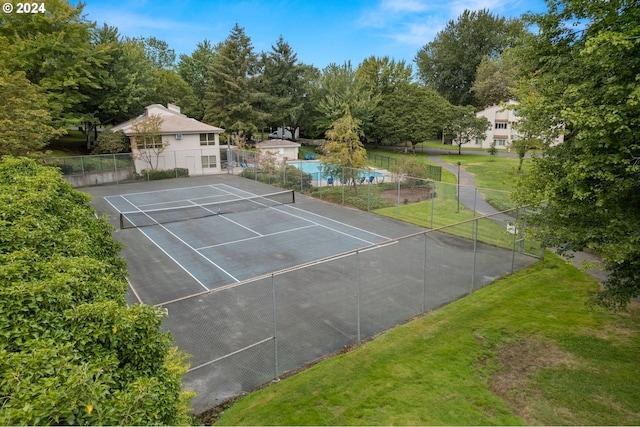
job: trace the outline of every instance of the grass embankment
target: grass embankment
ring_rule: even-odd
[[[640,423],[640,382],[635,380],[640,346],[640,311],[636,304],[628,314],[616,314],[586,305],[586,293],[598,289],[595,280],[549,253],[547,259],[427,315],[391,330],[351,352],[322,362],[303,372],[240,399],[221,416],[217,425],[615,425],[636,425]]]

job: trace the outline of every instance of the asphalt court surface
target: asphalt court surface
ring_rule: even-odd
[[[148,304],[160,304],[199,293],[235,284],[262,275],[329,257],[356,249],[389,241],[393,236],[370,230],[376,227],[350,224],[305,209],[296,204],[262,208],[245,212],[215,215],[186,221],[180,221],[118,231],[118,239],[135,243],[132,256],[125,257],[139,263],[138,267],[130,270],[141,272],[131,279],[132,290],[138,301]],[[119,186],[122,194],[102,196],[111,210],[112,219],[118,218],[118,212],[169,208],[245,198],[279,190],[271,187],[257,189],[257,193],[222,182],[188,186],[190,182],[182,181],[185,187],[144,191],[129,191],[126,185]],[[167,269],[167,263],[173,263],[182,270],[183,275],[174,269],[171,274],[178,274],[182,278],[170,280],[160,272]],[[146,251],[140,238],[145,239],[160,251]]]

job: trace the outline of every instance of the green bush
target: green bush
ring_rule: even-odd
[[[181,389],[181,377],[186,371],[184,355],[173,349],[171,337],[160,329],[164,313],[161,309],[144,305],[127,306],[125,299],[127,284],[126,262],[119,256],[121,245],[111,237],[113,229],[105,218],[96,218],[88,195],[75,190],[62,177],[59,168],[39,165],[33,160],[4,157],[0,166],[0,275],[0,425],[45,425],[58,424],[81,425],[172,425],[189,423],[188,400],[190,395]]]
[[[189,172],[187,168],[173,168],[175,169],[157,170],[152,169],[148,170],[142,170],[140,174],[136,174],[136,178],[140,180],[155,180],[170,179],[180,177],[189,177]]]

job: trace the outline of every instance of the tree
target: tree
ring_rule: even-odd
[[[354,186],[357,196],[357,180],[360,175],[359,168],[365,167],[366,157],[366,151],[360,139],[362,135],[360,128],[361,122],[351,116],[348,106],[342,117],[336,121],[333,125],[326,133],[326,137],[327,141],[322,145],[322,151],[325,156],[325,163],[323,167],[324,176],[339,177]]]
[[[121,153],[130,151],[130,145],[129,140],[126,136],[123,131],[119,131],[115,132],[107,130],[100,133],[97,139],[95,147],[92,152],[92,154],[108,154]]]
[[[92,31],[92,42],[104,55],[104,63],[101,67],[94,70],[94,77],[98,85],[88,89],[86,98],[79,107],[83,112],[83,127],[87,141],[87,148],[92,148],[91,134],[94,133],[94,141],[97,137],[97,129],[99,125],[106,126],[121,122],[139,114],[143,109],[152,87],[153,67],[151,61],[147,59],[143,44],[138,41],[121,37],[117,28],[105,25]]]
[[[538,33],[529,37],[517,53],[523,75],[518,114],[523,118],[522,127],[537,135],[544,128],[549,136],[564,133],[564,143],[546,148],[541,156],[533,158],[531,173],[522,178],[515,194],[517,202],[531,205],[535,211],[525,219],[535,234],[547,246],[556,248],[562,254],[589,249],[602,256],[603,265],[611,274],[596,298],[598,302],[613,308],[624,308],[631,298],[640,294],[640,119],[638,112],[640,63],[640,9],[635,1],[617,0],[606,2],[587,2],[568,0],[549,3],[548,13],[529,16],[528,20],[539,27]]]
[[[204,104],[205,108],[204,122],[212,123],[226,130],[227,137],[235,133],[245,140],[250,140],[252,136],[257,133],[258,125],[266,122],[268,115],[254,108],[254,104],[260,95],[255,92],[255,77],[259,70],[257,58],[253,51],[250,38],[245,34],[244,29],[235,24],[229,36],[221,45],[217,59],[209,66],[209,81]]]
[[[496,146],[496,142],[494,141],[493,141],[487,151],[489,154],[490,158],[489,162],[495,161],[495,157],[497,156],[498,152],[498,150]]]
[[[30,82],[43,90],[47,97],[54,127],[65,127],[71,124],[82,125],[85,111],[81,104],[89,98],[88,92],[92,89],[97,89],[101,86],[94,76],[97,70],[103,66],[106,59],[104,51],[92,44],[91,33],[94,24],[86,21],[83,16],[83,3],[73,6],[63,0],[49,0],[46,5],[47,12],[31,14],[3,13],[0,17],[0,36],[6,37],[9,42],[7,49],[2,52],[2,62],[10,72],[23,71]]]
[[[373,97],[377,97],[379,100],[373,114],[373,118],[363,129],[366,140],[378,144],[383,144],[387,143],[388,128],[386,124],[381,123],[380,117],[388,113],[395,114],[388,109],[388,104],[393,102],[386,99],[389,96],[393,96],[400,88],[404,88],[412,82],[412,68],[403,61],[397,62],[386,57],[379,58],[371,57],[364,60],[358,67],[356,71],[356,77],[358,81],[362,82],[363,87],[369,91]]]
[[[190,117],[198,114],[199,108],[199,102],[191,88],[175,71],[167,69],[155,69],[152,74],[152,83],[150,92],[147,96],[145,104],[158,104],[165,105],[172,103],[181,107],[181,112]]]
[[[524,27],[522,21],[515,19],[508,19],[491,14],[487,9],[477,11],[465,10],[456,21],[450,20],[444,29],[437,34],[434,40],[430,42],[418,51],[415,59],[418,77],[426,85],[434,89],[454,105],[470,105],[479,106],[479,102],[474,98],[471,87],[476,78],[476,71],[484,56],[493,57],[500,54],[504,49],[513,45],[524,32]]]
[[[376,133],[381,144],[392,145],[404,142],[410,142],[415,152],[415,145],[433,138],[442,130],[442,117],[446,115],[451,106],[447,101],[433,90],[413,83],[398,87],[394,92],[383,96],[375,123]]]
[[[445,127],[445,134],[452,138],[452,143],[458,145],[458,155],[461,155],[461,146],[479,138],[484,138],[487,131],[491,126],[490,122],[484,117],[477,117],[474,111],[473,107],[462,107],[456,106],[451,109],[451,118],[447,123]]]
[[[306,66],[297,62],[297,56],[288,43],[280,36],[275,46],[272,46],[272,51],[261,55],[262,72],[259,79],[261,92],[266,94],[264,101],[266,111],[270,113],[269,123],[274,126],[289,127],[293,129],[299,126],[300,120],[305,111],[305,97],[306,93],[305,70]]]
[[[498,55],[493,57],[485,56],[478,67],[475,80],[471,88],[479,106],[484,108],[490,106],[506,102],[515,98],[515,93],[517,66],[511,57],[505,51],[502,55]]]
[[[46,146],[51,138],[63,133],[64,129],[56,129],[48,124],[51,120],[51,115],[46,97],[41,89],[27,80],[24,72],[9,72],[0,64],[0,157],[6,155],[23,156],[40,150]]]
[[[143,44],[146,54],[147,59],[151,62],[156,69],[174,69],[176,58],[175,51],[169,47],[168,42],[152,37],[146,38],[139,38],[135,40]]]
[[[510,149],[516,152],[519,159],[518,172],[522,171],[522,165],[527,152],[532,150],[541,149],[543,145],[541,140],[537,138],[526,137],[518,139],[512,141],[510,145]]]
[[[181,377],[186,371],[184,356],[173,348],[171,336],[160,329],[164,314],[161,309],[144,305],[126,306],[127,273],[125,261],[119,257],[121,246],[112,236],[113,229],[105,218],[96,218],[88,195],[72,189],[56,168],[38,165],[34,160],[5,157],[0,164],[0,203],[3,207],[0,217],[0,328],[0,395],[2,399],[0,418],[5,425],[181,425],[189,422],[188,405],[189,394],[182,390]]]
[[[177,67],[178,73],[191,88],[198,101],[198,110],[191,115],[198,120],[202,119],[204,115],[204,109],[203,104],[205,97],[206,89],[208,85],[209,77],[208,68],[216,59],[220,48],[220,44],[213,46],[209,40],[205,40],[197,43],[196,48],[190,56],[181,53]]]
[[[154,170],[158,168],[159,157],[166,147],[168,143],[162,139],[161,131],[161,127],[163,120],[161,116],[155,115],[150,115],[132,125],[132,150],[136,150],[137,158],[143,160],[148,164],[150,169]]]
[[[342,66],[331,64],[324,68],[319,83],[319,89],[316,94],[317,100],[317,110],[319,114],[316,118],[318,127],[326,132],[335,122],[344,117],[345,111],[348,107],[350,116],[359,121],[359,127],[363,129],[370,127],[380,96],[374,94],[366,86],[364,81],[358,78],[350,62],[346,61]]]

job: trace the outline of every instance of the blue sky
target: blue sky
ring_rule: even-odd
[[[354,67],[370,56],[382,57],[387,56],[397,61],[404,60],[415,68],[413,61],[418,50],[433,39],[449,20],[455,20],[465,9],[478,10],[485,8],[500,16],[517,17],[526,12],[544,12],[546,8],[543,0],[456,0],[452,1],[438,0],[298,0],[251,0],[243,1],[225,0],[141,0],[137,1],[117,0],[85,0],[87,4],[84,11],[87,19],[117,27],[122,35],[131,36],[156,37],[167,42],[177,54],[191,54],[199,41],[207,39],[215,44],[226,39],[237,22],[251,39],[255,52],[269,51],[281,34],[297,54],[299,61],[322,69],[330,63],[342,64],[349,59]]]

